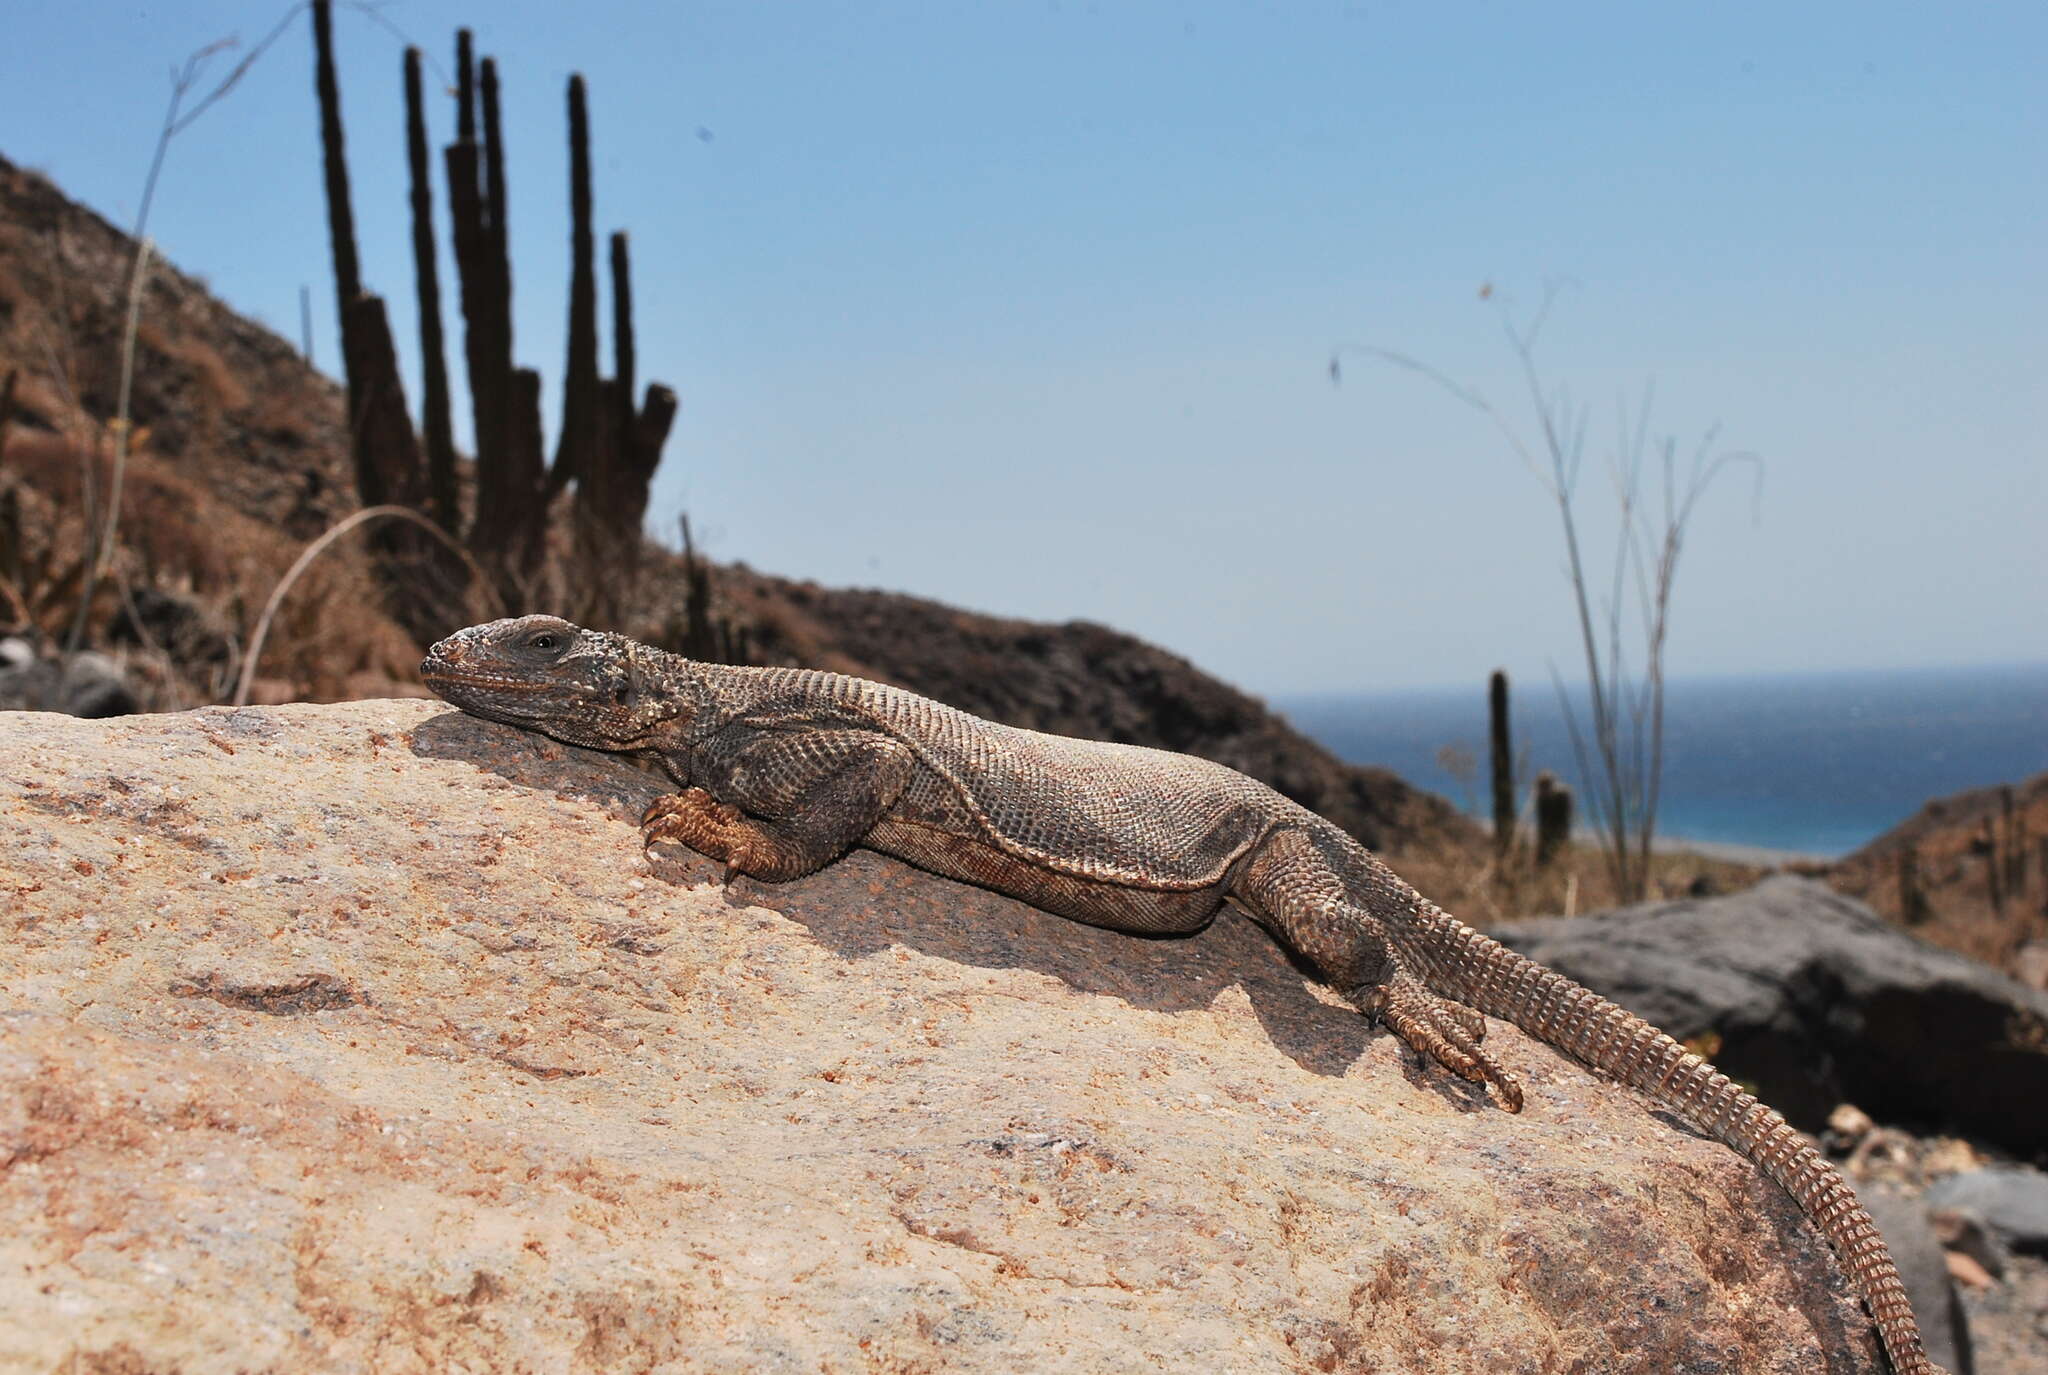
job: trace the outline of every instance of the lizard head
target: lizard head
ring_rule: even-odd
[[[465,629],[433,645],[419,667],[423,681],[442,698],[472,715],[544,733],[567,742],[597,749],[626,750],[649,747],[651,733],[663,723],[692,714],[693,701],[668,674],[650,673],[652,651],[620,635],[584,629],[557,617],[538,615],[495,621]]]

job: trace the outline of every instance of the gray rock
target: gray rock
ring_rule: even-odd
[[[1589,917],[1532,921],[1492,931],[1502,942],[1575,978],[1683,1040],[1713,1032],[1722,1039],[1715,1061],[1802,1127],[1817,1131],[1835,1104],[1852,1101],[1879,1120],[1955,1128],[2021,1153],[2035,1152],[2048,1137],[2048,1059],[2037,1047],[2048,1033],[2048,997],[1965,957],[1923,943],[1816,881],[1780,875],[1731,896],[1647,904]]]
[[[2048,1257],[2048,1175],[2023,1167],[1995,1167],[1954,1175],[1936,1181],[1926,1192],[1929,1207],[1965,1210],[1981,1218],[1996,1236],[2015,1252]]]
[[[12,636],[0,641],[0,710],[54,711],[78,717],[98,719],[135,713],[139,709],[119,664],[108,656],[90,651],[41,658],[26,638]]]
[[[1858,1188],[1859,1199],[1878,1225],[1909,1294],[1928,1355],[1951,1375],[1970,1375],[1975,1370],[1963,1306],[1930,1218],[1930,1205],[1919,1198],[1892,1193],[1877,1187]]]

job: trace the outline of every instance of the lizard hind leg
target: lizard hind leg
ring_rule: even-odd
[[[1476,1010],[1438,994],[1402,965],[1380,917],[1368,905],[1372,895],[1344,877],[1347,869],[1325,852],[1317,837],[1304,830],[1282,829],[1263,839],[1233,883],[1231,895],[1284,944],[1301,955],[1367,1016],[1383,1024],[1423,1058],[1467,1080],[1489,1085],[1503,1108],[1519,1112],[1524,1096],[1516,1078],[1481,1049],[1485,1020]]]

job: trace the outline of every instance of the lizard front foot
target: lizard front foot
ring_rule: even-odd
[[[679,843],[726,865],[724,880],[728,885],[740,873],[755,874],[763,858],[765,836],[738,808],[718,802],[702,788],[692,787],[680,793],[658,797],[647,808],[640,822],[644,848],[665,841]]]
[[[1483,1019],[1473,1010],[1438,996],[1407,972],[1396,972],[1385,982],[1368,985],[1351,993],[1352,1001],[1368,1016],[1379,1020],[1418,1053],[1460,1077],[1492,1086],[1505,1110],[1519,1112],[1524,1101],[1520,1083],[1481,1049],[1479,1042],[1484,1029]]]

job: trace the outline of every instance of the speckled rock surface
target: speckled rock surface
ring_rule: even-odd
[[[1529,1091],[1519,1118],[1433,1072],[1312,986],[1253,925],[1231,914],[1196,939],[1151,942],[1084,927],[862,853],[796,885],[718,887],[706,860],[643,860],[632,821],[661,783],[624,764],[411,700],[84,721],[0,714],[0,1370],[827,1371],[1865,1372],[1879,1369],[1868,1327],[1824,1243],[1752,1167],[1507,1027],[1491,1034]]]

